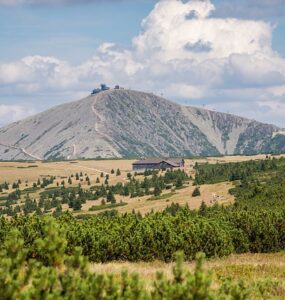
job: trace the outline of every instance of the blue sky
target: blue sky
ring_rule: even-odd
[[[0,9],[1,46],[0,61],[9,61],[19,59],[25,56],[34,54],[45,55],[51,55],[77,63],[85,60],[94,54],[95,49],[102,43],[109,41],[129,48],[132,38],[139,32],[141,20],[150,12],[154,5],[155,1],[102,1],[104,2],[67,5],[32,5],[2,6]]]
[[[204,106],[211,109],[232,113],[285,127],[285,0],[231,0],[201,1],[163,0],[159,1],[145,0],[82,1],[72,0],[0,0],[0,126],[63,102],[75,100],[85,96],[94,86],[106,81],[111,85],[118,83],[131,88],[163,94],[168,99],[188,105]],[[209,51],[204,47],[196,47],[209,44]],[[193,11],[195,17],[190,16]]]

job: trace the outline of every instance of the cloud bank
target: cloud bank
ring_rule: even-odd
[[[17,61],[0,65],[0,94],[10,93],[12,89],[15,93],[34,95],[45,93],[68,96],[88,91],[97,83],[105,82],[111,85],[119,83],[126,87],[159,93],[163,93],[165,97],[184,103],[199,105],[205,104],[208,108],[220,110],[243,115],[261,120],[285,125],[283,120],[285,112],[285,59],[272,49],[271,43],[273,30],[273,25],[263,21],[212,17],[216,7],[209,0],[201,1],[160,0],[142,23],[141,32],[134,38],[130,49],[122,49],[112,43],[103,43],[95,52],[92,58],[76,66],[54,57],[30,56]]]

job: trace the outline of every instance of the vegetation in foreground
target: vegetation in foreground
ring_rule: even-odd
[[[110,275],[99,275],[86,270],[86,257],[92,262],[105,262],[117,260],[133,261],[174,260],[178,250],[183,252],[186,260],[193,260],[200,251],[210,258],[226,256],[232,253],[271,253],[285,250],[285,209],[284,205],[285,181],[285,159],[211,166],[204,164],[196,165],[195,184],[211,183],[229,179],[235,183],[235,188],[230,191],[236,198],[235,204],[224,207],[216,204],[209,208],[203,203],[198,211],[172,204],[165,211],[158,213],[150,213],[144,217],[137,213],[119,215],[114,209],[89,218],[77,219],[68,213],[59,214],[57,219],[34,215],[0,219],[0,243],[1,255],[0,266],[1,294],[7,295],[7,299],[94,299],[118,299],[245,299],[249,297],[266,299],[275,294],[284,296],[283,288],[272,282],[258,283],[259,287],[254,289],[244,284],[221,279],[215,289],[210,283],[210,277],[201,268],[201,263],[198,258],[197,273],[185,275],[178,266],[174,271],[172,282],[160,275],[150,290],[143,288],[140,279],[136,276],[123,275],[119,278]]]
[[[12,230],[7,237],[0,253],[0,291],[1,299],[9,300],[20,299],[137,299],[248,299],[263,298],[266,294],[277,287],[277,283],[259,283],[259,288],[253,290],[242,281],[235,282],[229,277],[220,278],[218,287],[213,285],[211,273],[203,269],[203,254],[197,254],[197,260],[194,272],[187,271],[183,265],[183,256],[180,252],[176,257],[176,263],[173,270],[171,279],[166,278],[163,273],[158,273],[151,287],[146,288],[142,279],[136,274],[128,274],[125,270],[118,279],[111,274],[101,274],[90,271],[86,258],[82,256],[82,249],[77,247],[71,255],[67,255],[67,243],[64,230],[51,218],[45,218],[45,224],[43,228],[43,237],[36,240],[35,245],[38,254],[28,260],[29,249],[25,248],[25,243],[17,230]]]
[[[242,281],[246,283],[246,287],[250,287],[251,293],[250,298],[257,299],[285,299],[285,252],[267,254],[257,253],[235,254],[221,258],[207,259],[204,263],[204,269],[210,271],[212,276],[212,281],[214,286],[220,286],[222,281],[229,278],[236,283]],[[175,263],[167,263],[160,261],[152,262],[111,262],[103,264],[99,263],[93,263],[90,268],[97,273],[104,274],[112,274],[116,277],[120,276],[121,272],[126,270],[130,273],[137,272],[143,279],[147,288],[151,289],[153,282],[155,281],[157,272],[163,272],[165,276],[168,280],[172,279],[172,271]],[[195,269],[195,262],[184,262],[184,267],[188,270],[193,272]]]

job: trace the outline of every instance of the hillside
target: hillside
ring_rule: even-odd
[[[139,157],[158,156],[216,155],[221,154],[252,154],[262,152],[285,152],[285,137],[277,126],[265,124],[228,114],[216,112],[198,108],[182,106],[152,94],[128,90],[111,90],[92,95],[82,100],[61,105],[21,121],[16,122],[0,129],[0,159],[5,160],[27,159],[92,158],[101,157],[106,158],[135,156]]]

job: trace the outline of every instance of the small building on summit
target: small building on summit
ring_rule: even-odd
[[[101,84],[101,90],[104,91],[110,90],[110,86],[109,88],[106,84]]]
[[[93,95],[97,94],[101,92],[110,90],[111,88],[106,85],[106,84],[102,84],[101,83],[100,88],[96,88],[92,90],[91,95]],[[117,84],[114,88],[114,90],[123,90],[124,88],[118,85]]]
[[[104,91],[110,90],[110,89],[106,84],[102,84],[101,83],[100,88],[95,88],[92,92],[91,94],[93,95],[101,92]]]
[[[148,160],[143,160],[137,161],[133,163],[133,170],[152,170],[165,169],[182,168],[185,166],[185,162],[184,159],[146,159]]]

